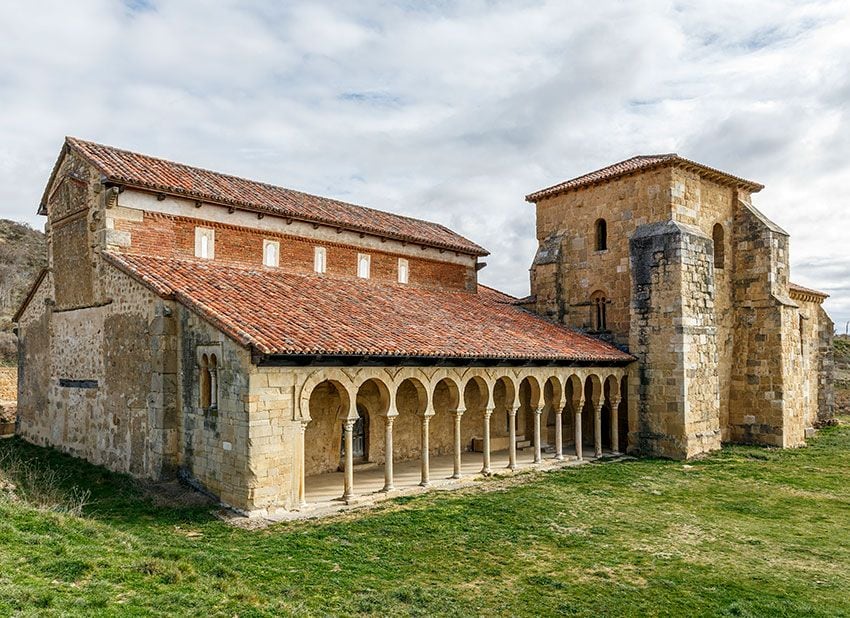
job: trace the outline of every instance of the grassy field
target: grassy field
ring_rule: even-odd
[[[809,448],[785,451],[737,447],[689,464],[650,460],[591,465],[516,479],[493,480],[476,489],[397,500],[372,511],[322,521],[283,524],[253,531],[234,528],[212,517],[209,507],[158,508],[149,491],[127,478],[15,440],[0,442],[0,615],[163,615],[258,616],[287,614],[476,615],[642,615],[827,616],[850,614],[850,425],[825,429]]]

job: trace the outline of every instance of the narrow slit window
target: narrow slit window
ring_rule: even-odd
[[[317,273],[322,274],[326,273],[327,265],[327,255],[325,247],[315,247],[314,252],[314,271]]]
[[[592,325],[592,329],[597,332],[603,332],[607,331],[607,300],[603,292],[599,291],[594,293],[591,297]]]
[[[595,250],[600,251],[607,250],[607,220],[599,218],[595,224]]]
[[[359,278],[368,279],[370,278],[370,256],[367,254],[358,254],[357,265],[357,275]]]
[[[409,265],[408,260],[403,258],[398,258],[398,282],[403,284],[407,284],[409,279]]]
[[[196,227],[195,230],[195,257],[203,259],[214,259],[214,241],[215,237],[214,230],[210,228]]]
[[[719,223],[716,223],[713,228],[714,258],[714,263],[715,269],[723,269],[725,265],[725,242],[724,238],[725,234],[723,226]]]
[[[264,240],[263,251],[263,265],[269,267],[275,267],[279,266],[279,241]]]
[[[199,404],[202,409],[207,409],[211,406],[212,396],[212,380],[210,368],[210,361],[208,355],[203,353],[201,360],[199,370]]]

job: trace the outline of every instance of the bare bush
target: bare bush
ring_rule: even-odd
[[[90,499],[90,492],[77,486],[66,489],[63,485],[67,478],[59,473],[56,469],[39,465],[23,459],[12,450],[0,451],[0,499],[23,503],[38,509],[65,513],[76,516],[81,516]]]

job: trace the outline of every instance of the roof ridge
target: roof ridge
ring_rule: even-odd
[[[483,247],[464,237],[442,223],[349,202],[332,197],[323,196],[283,186],[215,170],[84,139],[74,136],[65,136],[65,143],[105,175],[114,177],[92,149],[100,149],[107,153],[140,158],[170,166],[190,174],[195,173],[222,180],[266,190],[294,203],[300,198],[308,200],[318,200],[329,206],[338,206],[344,209],[352,209],[413,224],[428,226],[454,236],[457,240],[420,237],[402,232],[381,231],[380,227],[367,224],[362,226],[350,225],[356,229],[390,237],[402,237],[411,242],[469,252],[478,255],[486,255],[487,251]],[[173,190],[180,195],[204,196],[209,200],[246,207],[260,207],[247,200],[215,195],[209,191]],[[294,218],[304,217],[308,220],[334,225],[333,218],[316,214],[311,218],[289,205],[290,215]],[[142,186],[154,186],[168,190],[168,184],[163,182],[137,181]],[[125,180],[133,184],[128,175]],[[337,222],[344,226],[351,224]]]
[[[763,185],[686,158],[676,153],[664,153],[662,154],[637,155],[602,167],[533,192],[525,196],[527,202],[535,202],[541,198],[581,188],[598,183],[612,180],[635,173],[646,171],[665,164],[692,166],[706,173],[717,175],[747,187],[754,192],[762,189]]]

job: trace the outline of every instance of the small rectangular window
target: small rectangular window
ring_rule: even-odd
[[[366,254],[358,254],[357,269],[357,277],[366,279],[370,278],[370,255]]]
[[[263,265],[269,267],[275,267],[279,266],[279,259],[280,245],[279,241],[267,240],[267,239],[263,241]]]
[[[398,258],[398,282],[404,284],[408,284],[409,274],[409,265],[408,260],[403,258]]]
[[[195,227],[195,257],[206,259],[214,259],[215,253],[215,230],[211,228]]]
[[[327,264],[326,253],[326,249],[323,247],[315,247],[314,252],[314,270],[316,273],[323,274],[326,272]]]

